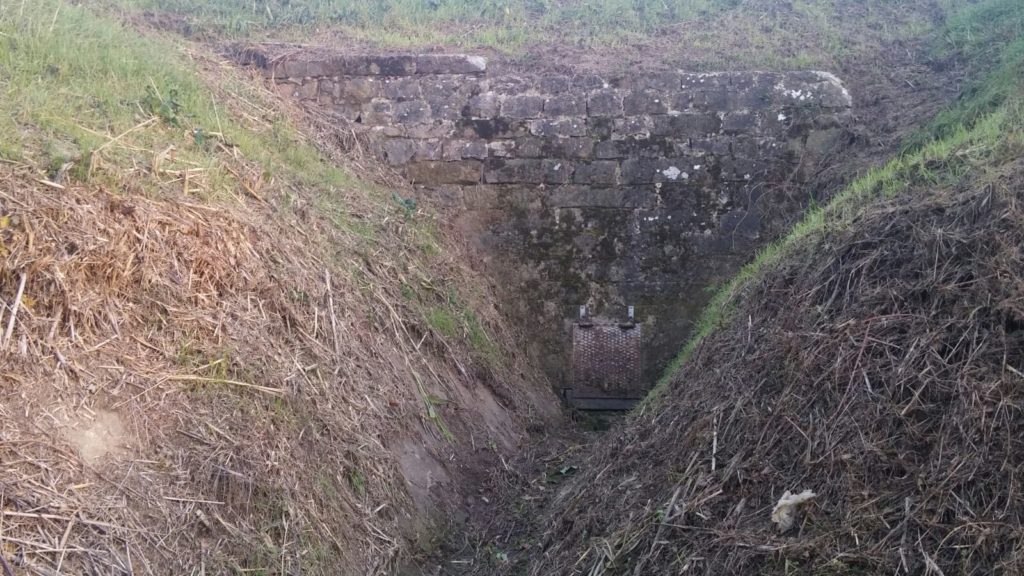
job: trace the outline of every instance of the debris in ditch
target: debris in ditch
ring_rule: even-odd
[[[800,505],[818,496],[812,490],[805,490],[798,494],[793,494],[787,490],[783,494],[774,508],[771,514],[771,521],[776,524],[780,533],[784,533],[790,530],[795,523],[795,516]]]

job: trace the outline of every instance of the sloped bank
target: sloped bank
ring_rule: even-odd
[[[0,142],[0,556],[0,574],[391,574],[414,550],[431,549],[460,506],[475,468],[501,465],[533,427],[556,421],[560,412],[549,386],[518,351],[517,339],[495,307],[490,286],[468,270],[460,248],[430,214],[403,202],[410,191],[367,184],[326,160],[282,113],[287,107],[194,45],[187,56],[166,37],[142,35],[87,7],[46,0],[0,11],[0,69],[4,77],[4,133]]]
[[[477,573],[558,574],[814,574],[1019,573],[1022,569],[1024,493],[1017,479],[1024,456],[1021,405],[1024,388],[1024,175],[1024,88],[1020,83],[1024,49],[1017,31],[1023,15],[1018,4],[995,1],[967,14],[988,23],[991,12],[1013,17],[1001,34],[992,28],[983,54],[999,53],[993,72],[923,132],[928,143],[858,180],[828,207],[814,211],[782,242],[763,254],[713,301],[701,332],[653,398],[621,428],[581,458],[577,474],[543,501],[541,518],[499,558],[478,556]],[[808,492],[812,498],[792,509],[792,525],[784,521],[778,504],[788,495]]]

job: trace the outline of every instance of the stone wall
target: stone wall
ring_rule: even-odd
[[[645,376],[637,387],[649,386],[685,339],[709,294],[708,288],[746,262],[774,223],[791,218],[802,206],[788,194],[817,169],[823,156],[844,137],[852,101],[838,78],[824,72],[751,72],[689,73],[673,71],[627,77],[550,74],[489,75],[483,58],[460,55],[349,56],[318,52],[276,60],[251,50],[246,60],[262,66],[280,94],[322,107],[371,136],[382,159],[404,173],[425,195],[450,209],[449,214],[478,246],[497,278],[515,290],[518,312],[528,318],[535,341],[548,352],[547,371],[561,378],[568,363],[569,328],[581,304],[598,316],[619,317],[630,304],[645,327]]]

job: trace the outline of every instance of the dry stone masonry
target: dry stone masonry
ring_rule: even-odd
[[[346,124],[370,135],[383,160],[405,174],[427,196],[451,208],[451,215],[496,263],[495,274],[519,289],[537,337],[551,352],[548,369],[555,374],[567,365],[568,330],[580,304],[597,314],[613,317],[635,304],[638,321],[645,323],[645,376],[637,386],[647,386],[679,347],[708,296],[708,286],[737,270],[779,219],[791,219],[803,200],[791,193],[818,168],[823,157],[845,138],[852,100],[840,81],[831,74],[815,71],[690,73],[675,71],[611,77],[583,74],[488,75],[486,60],[474,56],[439,54],[384,56],[357,56],[319,52],[275,60],[250,49],[246,60],[261,65],[280,94],[325,108]]]

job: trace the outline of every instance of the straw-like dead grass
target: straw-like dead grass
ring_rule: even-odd
[[[499,350],[513,350],[513,338],[488,300],[488,287],[470,273],[443,227],[358,183],[329,195],[295,178],[273,178],[225,141],[211,150],[230,182],[217,184],[208,173],[175,162],[173,151],[129,149],[134,144],[114,137],[109,147],[149,162],[105,163],[102,149],[92,152],[93,184],[53,180],[29,164],[0,164],[0,531],[0,573],[52,574],[61,573],[389,573],[398,565],[412,542],[430,547],[436,512],[457,495],[454,486],[400,460],[404,449],[439,464],[457,456],[488,462],[490,450],[510,448],[547,391],[513,353],[485,359],[464,335],[438,334],[423,320],[431,306],[459,306],[483,325]],[[237,116],[260,104],[220,94],[226,109]],[[153,118],[142,118],[138,130],[164,129]]]

